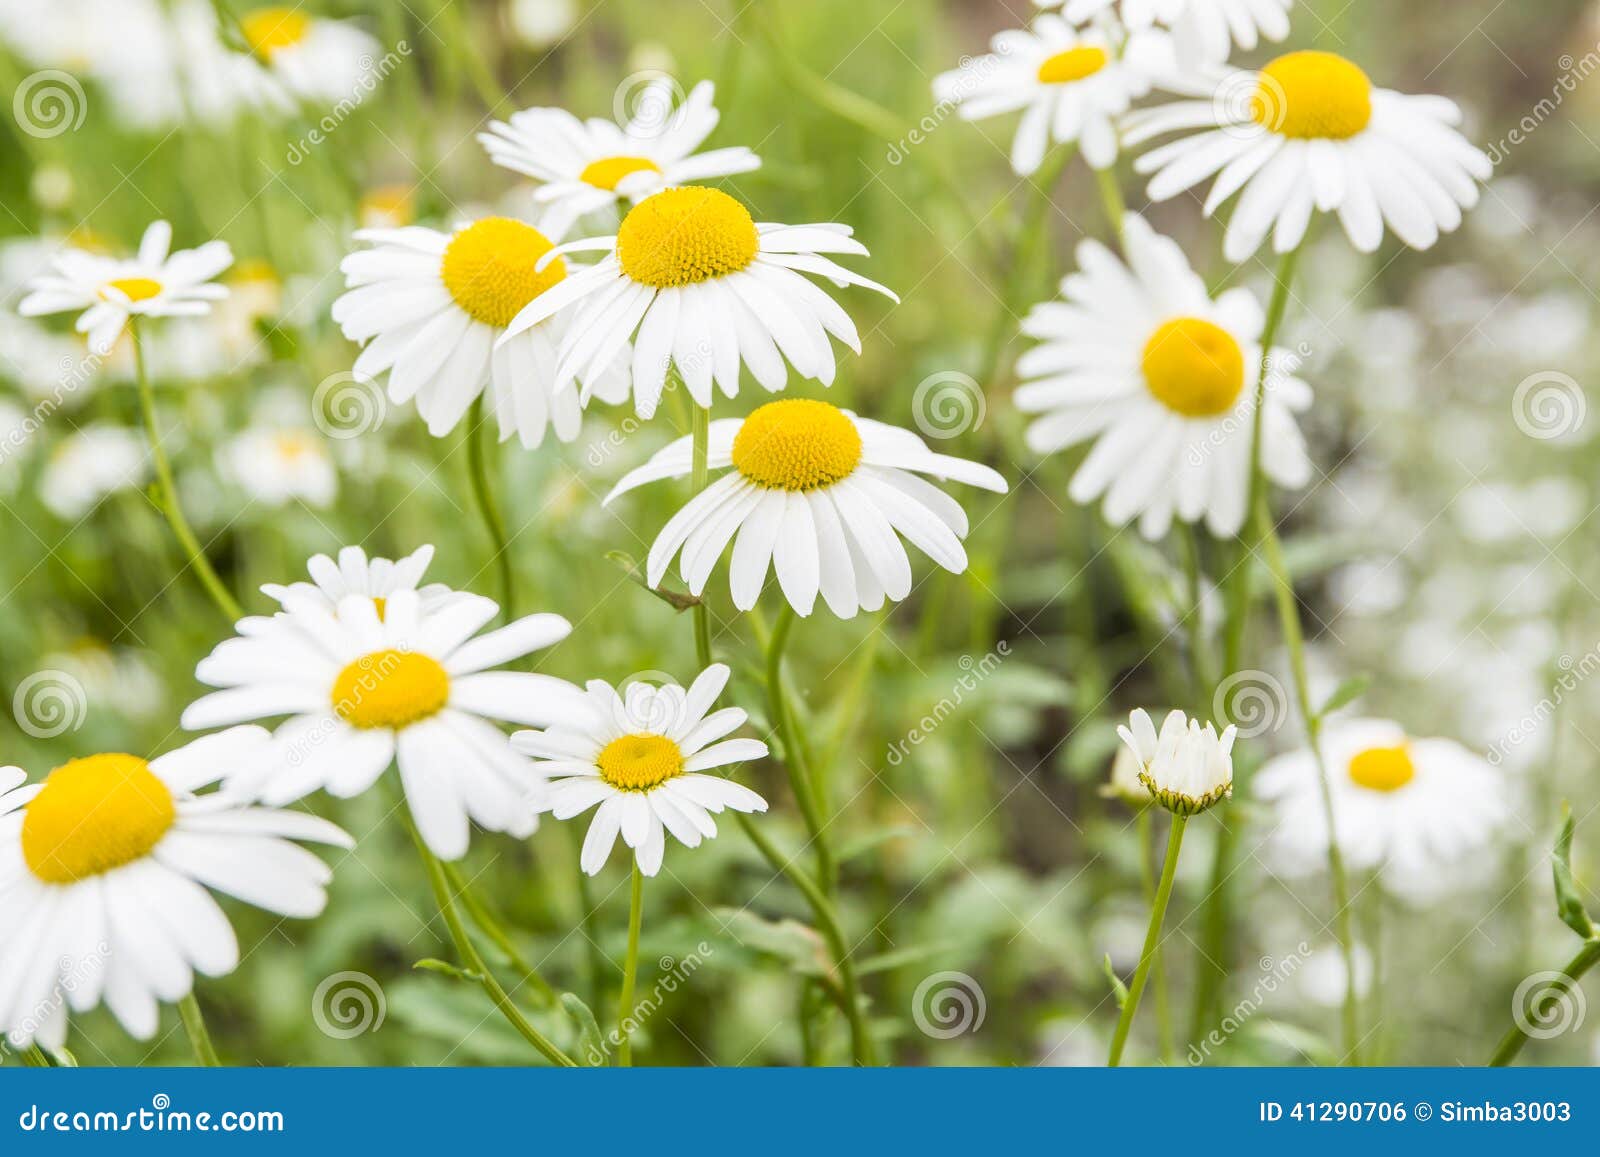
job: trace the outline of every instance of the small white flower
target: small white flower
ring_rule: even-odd
[[[132,316],[203,316],[211,311],[211,303],[225,298],[229,290],[211,280],[233,263],[232,251],[224,241],[211,241],[196,249],[170,253],[172,229],[165,220],[149,225],[134,259],[116,259],[74,248],[64,249],[53,261],[54,273],[34,278],[17,310],[26,317],[82,310],[75,329],[88,334],[92,352],[106,355]]]
[[[756,170],[762,162],[749,148],[735,147],[696,152],[717,126],[721,114],[713,105],[714,85],[704,81],[696,85],[681,105],[672,106],[673,81],[661,77],[639,93],[634,117],[621,127],[598,117],[584,122],[561,108],[531,108],[512,115],[508,123],[496,121],[478,137],[495,163],[539,181],[534,200],[548,207],[545,223],[558,235],[584,215],[624,201],[638,201],[662,189]]]
[[[81,428],[53,447],[38,482],[41,501],[51,512],[64,519],[75,520],[85,515],[109,494],[141,484],[149,475],[148,450],[145,441],[131,430],[105,425],[92,425]]]
[[[711,815],[727,808],[746,813],[767,811],[767,803],[755,792],[720,776],[702,774],[708,770],[767,756],[768,746],[759,740],[724,738],[747,721],[742,708],[710,709],[728,682],[730,669],[716,663],[699,675],[688,690],[674,684],[630,683],[619,692],[600,680],[589,681],[585,700],[558,723],[542,731],[519,731],[511,737],[512,748],[537,760],[536,768],[551,780],[546,808],[559,820],[568,820],[599,804],[583,844],[580,867],[591,876],[602,869],[620,832],[645,876],[655,876],[663,861],[666,831],[691,849],[718,832]]]
[[[251,429],[231,439],[218,453],[220,470],[235,481],[253,498],[271,507],[283,507],[298,498],[313,507],[325,507],[333,501],[337,490],[337,475],[325,441],[315,431],[293,428]]]
[[[298,98],[313,103],[361,100],[381,49],[377,39],[350,22],[316,17],[299,5],[261,7],[247,10],[239,18],[239,28],[256,64]]]
[[[1212,724],[1187,719],[1183,712],[1175,709],[1168,714],[1158,735],[1147,711],[1137,709],[1131,713],[1128,725],[1118,727],[1118,733],[1137,759],[1140,779],[1159,804],[1178,815],[1190,816],[1208,809],[1232,794],[1232,748],[1237,730],[1230,724],[1219,737]]]
[[[348,848],[354,844],[341,829],[308,814],[252,806],[252,800],[223,790],[200,794],[201,788],[260,766],[273,745],[264,728],[245,726],[206,736],[151,760],[127,754],[99,754],[70,760],[38,784],[23,786],[26,776],[18,767],[0,768],[0,927],[0,1028],[18,1048],[36,1040],[53,1050],[64,1045],[69,1011],[82,1014],[103,1003],[133,1037],[147,1041],[158,1029],[158,1002],[176,1002],[191,993],[195,974],[222,977],[237,967],[240,952],[233,928],[207,888],[281,915],[308,919],[323,911],[331,871],[294,841],[308,841]]]
[[[424,545],[402,559],[369,558],[360,546],[346,546],[339,551],[337,561],[322,553],[308,559],[307,568],[313,582],[294,582],[287,585],[264,584],[261,591],[280,603],[310,598],[327,613],[334,613],[345,598],[354,595],[372,599],[382,616],[387,599],[402,591],[415,591],[423,612],[432,612],[452,598],[471,597],[442,583],[421,584],[421,580],[434,555],[434,546]]]

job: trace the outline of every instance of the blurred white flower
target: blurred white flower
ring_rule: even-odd
[[[337,491],[337,475],[325,440],[315,431],[302,428],[253,428],[234,437],[218,451],[218,466],[221,473],[235,482],[254,499],[271,507],[281,507],[298,498],[313,507],[326,507],[333,501]]]
[[[40,669],[65,671],[81,684],[90,703],[106,705],[129,719],[148,719],[165,706],[165,687],[159,675],[139,650],[123,647],[112,647],[94,639],[86,639],[75,643],[67,650],[47,654],[39,660]]]
[[[147,448],[142,437],[128,429],[105,425],[92,425],[81,428],[55,445],[39,480],[41,502],[62,519],[75,520],[83,516],[106,496],[117,491],[142,484],[148,473]]]
[[[351,22],[317,17],[299,5],[264,6],[245,11],[239,18],[239,28],[256,61],[298,98],[315,103],[360,99],[360,87],[371,73],[380,48],[379,41]]]
[[[537,49],[545,48],[561,40],[574,26],[579,14],[577,0],[511,0],[508,12],[509,21],[514,32],[527,46]]]
[[[1061,8],[1063,17],[1073,23],[1083,23],[1113,12],[1123,26],[1134,33],[1147,30],[1157,22],[1172,29],[1179,59],[1220,63],[1227,59],[1234,44],[1246,52],[1256,48],[1260,40],[1282,41],[1288,34],[1290,26],[1288,12],[1293,0],[1033,0],[1039,8]]]

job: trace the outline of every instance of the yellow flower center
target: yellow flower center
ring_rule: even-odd
[[[563,279],[566,271],[564,259],[557,257],[540,271],[537,263],[554,246],[541,232],[525,223],[508,218],[492,217],[478,221],[456,234],[446,248],[441,265],[441,278],[457,304],[474,319],[499,329],[507,326],[528,303]]]
[[[1245,376],[1244,355],[1235,339],[1219,326],[1199,318],[1186,317],[1170,321],[1159,327],[1143,349],[1142,368],[1149,392],[1170,410],[1187,417],[1212,417],[1229,411],[1243,388]]]
[[[375,606],[377,615],[380,621],[384,621],[386,617],[386,598],[381,596],[374,596],[372,600]]]
[[[113,300],[107,291],[114,290],[119,292],[130,302],[144,301],[154,297],[161,292],[162,286],[157,280],[141,277],[131,277],[108,281],[99,296],[105,300]]]
[[[450,688],[450,678],[440,663],[426,655],[389,649],[369,654],[347,665],[336,678],[331,696],[335,712],[350,725],[362,729],[400,729],[433,716],[447,704]]]
[[[763,488],[793,491],[809,491],[835,484],[853,473],[861,458],[862,442],[854,422],[839,409],[825,402],[805,399],[790,399],[768,403],[757,408],[745,420],[732,442],[732,463],[742,475]]]
[[[1098,46],[1080,46],[1052,55],[1041,63],[1037,71],[1038,82],[1046,84],[1066,84],[1084,79],[1102,70],[1108,62],[1108,53]]]
[[[1299,139],[1323,138],[1341,140],[1353,137],[1366,129],[1372,115],[1372,83],[1361,68],[1339,55],[1315,51],[1297,51],[1279,57],[1261,69],[1259,86],[1251,101],[1251,114],[1256,123],[1282,136]]]
[[[358,213],[363,222],[380,221],[393,226],[401,226],[411,223],[415,218],[412,190],[408,185],[392,184],[375,187],[363,195],[358,206]]]
[[[651,734],[634,734],[623,736],[608,743],[598,757],[597,764],[603,780],[616,788],[629,791],[648,791],[683,773],[683,757],[680,749],[674,741],[663,736]]]
[[[1357,785],[1374,791],[1393,792],[1407,785],[1415,776],[1415,768],[1406,745],[1403,743],[1394,747],[1368,749],[1356,755],[1349,763],[1348,774]]]
[[[637,172],[646,171],[661,174],[659,166],[647,158],[634,156],[618,156],[594,161],[587,165],[580,174],[580,180],[590,185],[613,192],[623,179]]]
[[[624,273],[635,282],[660,288],[679,287],[733,274],[749,266],[759,251],[759,235],[749,211],[737,200],[717,190],[703,187],[684,187],[662,191],[637,204],[622,221],[617,238],[617,253]]]
[[[280,432],[275,437],[275,448],[282,459],[292,463],[312,453],[315,447],[314,441],[308,436],[299,432]]]
[[[247,12],[239,21],[242,33],[251,50],[259,57],[269,60],[276,51],[296,45],[304,40],[311,27],[311,18],[303,12],[287,7],[268,7]]]
[[[51,772],[41,792],[26,806],[21,835],[23,860],[36,878],[48,884],[68,884],[113,870],[143,858],[158,844],[177,818],[173,795],[143,759],[127,754],[99,754],[70,761]]]

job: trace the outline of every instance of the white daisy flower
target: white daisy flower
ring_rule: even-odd
[[[626,200],[636,202],[665,188],[752,171],[760,167],[760,158],[746,147],[732,147],[696,153],[718,124],[720,114],[713,104],[714,85],[706,80],[696,85],[681,105],[673,106],[674,81],[664,76],[648,85],[638,96],[635,115],[622,126],[597,118],[583,121],[561,108],[532,108],[513,114],[508,122],[493,121],[488,132],[477,135],[495,163],[539,181],[534,200],[548,207],[546,220],[558,234],[582,216]]]
[[[1414,897],[1439,894],[1466,882],[1513,812],[1510,780],[1483,758],[1452,740],[1411,738],[1397,722],[1373,719],[1355,719],[1329,724],[1322,737],[1322,753],[1328,776],[1335,826],[1346,867],[1356,872],[1377,871],[1389,890]],[[1317,871],[1327,864],[1328,830],[1316,760],[1308,748],[1269,760],[1253,777],[1254,791],[1273,805],[1275,821],[1267,847],[1273,866],[1286,875],[1297,876]]]
[[[592,877],[602,869],[620,832],[645,876],[656,876],[663,861],[666,831],[691,849],[718,832],[711,815],[727,808],[744,813],[766,812],[768,803],[750,789],[705,771],[767,756],[767,745],[756,739],[724,739],[747,721],[746,712],[736,707],[709,712],[730,678],[730,668],[716,663],[699,675],[688,690],[674,684],[629,683],[620,694],[604,681],[590,680],[584,702],[559,723],[544,730],[515,732],[511,747],[537,761],[536,768],[551,780],[546,807],[558,820],[571,819],[599,804],[581,849],[581,869]]]
[[[1234,45],[1247,52],[1255,49],[1261,40],[1282,41],[1290,30],[1288,12],[1294,0],[1033,0],[1039,8],[1061,8],[1064,18],[1078,25],[1113,12],[1123,27],[1136,34],[1158,24],[1172,29],[1179,60],[1197,59],[1218,63],[1225,61]]]
[[[489,216],[446,233],[419,226],[356,231],[355,238],[373,246],[346,256],[341,264],[349,290],[334,302],[331,314],[349,339],[365,346],[352,368],[357,377],[372,378],[387,371],[389,399],[398,404],[414,401],[431,434],[441,437],[455,427],[481,393],[504,441],[516,435],[525,449],[539,446],[550,424],[562,441],[572,442],[579,432],[582,405],[576,391],[556,388],[557,350],[563,336],[570,336],[572,311],[548,311],[538,324],[506,329],[524,308],[550,288],[575,284],[590,271],[571,270],[559,255],[541,266],[553,243],[540,229],[515,219]],[[626,342],[584,370],[585,402],[591,391],[613,403],[627,397]]]
[[[489,670],[560,640],[570,632],[568,621],[554,614],[536,614],[474,638],[500,611],[492,600],[463,593],[429,609],[414,590],[398,589],[379,602],[366,594],[347,594],[330,613],[324,593],[284,590],[282,613],[240,620],[237,637],[222,642],[195,670],[198,681],[222,689],[197,700],[182,714],[182,726],[192,730],[256,719],[289,716],[277,729],[278,759],[274,768],[244,785],[270,804],[290,803],[321,787],[340,798],[361,794],[396,761],[411,814],[428,846],[442,859],[457,860],[468,850],[470,820],[489,830],[524,837],[534,831],[542,782],[528,761],[511,751],[492,719],[544,727],[564,717],[580,693],[569,682],[536,673]]]
[[[360,99],[382,49],[377,39],[350,22],[316,17],[299,6],[266,6],[245,11],[238,19],[238,28],[255,61],[300,100],[312,102],[335,102]]]
[[[234,481],[254,499],[272,507],[282,507],[298,499],[313,507],[326,507],[333,501],[337,491],[337,475],[325,441],[311,430],[291,428],[249,430],[232,438],[218,453],[219,470]]]
[[[372,600],[380,618],[384,617],[387,599],[402,591],[416,592],[423,614],[432,613],[452,599],[472,596],[441,583],[422,584],[421,580],[434,555],[434,546],[424,545],[402,559],[369,558],[360,546],[346,546],[340,550],[337,561],[322,553],[308,559],[307,569],[312,581],[262,585],[261,591],[288,609],[309,598],[323,611],[332,615],[347,596],[361,596]]]
[[[1006,30],[993,37],[991,51],[935,78],[933,90],[938,102],[958,104],[963,120],[979,120],[1024,109],[1011,149],[1011,164],[1018,175],[1029,176],[1040,167],[1050,144],[1078,143],[1086,163],[1098,170],[1114,165],[1119,151],[1116,119],[1127,112],[1132,101],[1149,93],[1151,72],[1167,62],[1154,37],[1130,43],[1128,53],[1123,55],[1102,28],[1077,29],[1057,15],[1044,15],[1029,30]]]
[[[0,768],[0,924],[8,930],[0,948],[0,1028],[19,1049],[34,1041],[56,1050],[65,1043],[69,1008],[80,1015],[104,1003],[132,1036],[147,1041],[158,1029],[158,1001],[173,1003],[191,994],[195,973],[215,977],[229,973],[239,964],[239,947],[230,923],[207,888],[281,915],[307,919],[323,911],[331,870],[294,840],[351,848],[353,841],[336,826],[308,814],[264,808],[224,790],[200,794],[202,788],[259,765],[273,745],[264,728],[238,727],[196,740],[152,760],[117,752],[72,759],[32,786],[18,767]]]
[[[159,220],[146,228],[136,258],[118,259],[67,247],[53,261],[54,272],[34,278],[17,311],[26,317],[82,310],[75,329],[89,335],[91,351],[105,356],[132,316],[203,316],[211,311],[211,303],[225,298],[229,290],[211,280],[233,263],[232,251],[224,241],[211,241],[195,249],[170,253],[172,231],[169,222]]]
[[[737,395],[741,364],[770,392],[782,391],[787,381],[786,359],[802,376],[831,384],[836,368],[829,334],[859,352],[859,334],[845,311],[804,275],[870,288],[898,301],[892,292],[823,256],[828,253],[867,255],[848,227],[834,224],[788,225],[755,222],[744,205],[720,190],[687,185],[653,194],[628,211],[616,236],[568,243],[555,251],[606,250],[608,254],[592,268],[576,272],[533,301],[511,323],[501,345],[575,304],[577,312],[562,338],[556,390],[583,376],[586,400],[596,368],[610,364],[635,334],[632,358],[633,395],[639,417],[650,418],[660,400],[670,363],[677,367],[698,406],[711,406],[714,381],[728,398]]]
[[[1085,241],[1077,248],[1079,271],[1062,280],[1064,299],[1036,306],[1023,324],[1023,333],[1042,342],[1019,358],[1015,403],[1022,412],[1042,414],[1026,431],[1030,449],[1048,454],[1093,438],[1096,443],[1071,481],[1071,498],[1089,504],[1104,494],[1104,517],[1119,527],[1139,515],[1141,533],[1153,540],[1165,535],[1174,516],[1193,524],[1203,516],[1212,533],[1222,538],[1238,534],[1247,514],[1256,386],[1260,376],[1264,313],[1251,291],[1235,287],[1213,301],[1177,243],[1154,232],[1141,217],[1130,213],[1124,220],[1125,263],[1099,242]],[[1261,463],[1267,478],[1289,488],[1304,486],[1312,465],[1293,414],[1310,406],[1311,388],[1290,373],[1296,358],[1277,348],[1263,393]]]
[[[647,556],[649,585],[658,587],[672,559],[681,554],[680,571],[692,594],[700,595],[722,551],[734,541],[730,570],[732,597],[740,611],[755,607],[770,565],[788,602],[800,616],[809,616],[819,595],[841,619],[907,597],[912,587],[911,563],[897,533],[954,574],[965,570],[968,521],[959,504],[917,474],[924,474],[1006,493],[1006,480],[987,466],[932,452],[917,435],[815,400],[789,399],[764,404],[745,418],[711,421],[708,444],[709,469],[734,468],[688,502],[663,528]],[[683,437],[656,453],[647,463],[623,477],[604,502],[647,482],[691,474],[691,438]]]
[[[141,484],[148,478],[150,470],[148,447],[144,439],[134,432],[120,427],[98,424],[81,428],[53,446],[38,482],[39,497],[45,507],[62,519],[75,520],[84,516],[110,494]]]
[[[1232,749],[1237,730],[1231,724],[1218,736],[1212,724],[1188,719],[1181,710],[1169,712],[1158,734],[1147,711],[1138,708],[1131,713],[1128,724],[1118,726],[1118,733],[1137,761],[1139,780],[1148,788],[1155,801],[1179,816],[1190,816],[1210,808],[1232,794]]]
[[[1478,203],[1480,182],[1491,177],[1492,162],[1455,129],[1462,117],[1455,103],[1437,96],[1413,96],[1375,87],[1359,66],[1335,54],[1303,50],[1279,57],[1257,72],[1229,70],[1163,83],[1186,98],[1130,115],[1123,136],[1130,147],[1178,130],[1187,136],[1140,156],[1135,169],[1152,175],[1147,195],[1162,202],[1215,177],[1203,209],[1208,216],[1243,189],[1230,220],[1224,245],[1227,259],[1238,262],[1255,253],[1271,231],[1275,251],[1286,254],[1301,244],[1314,211],[1336,212],[1353,245],[1362,252],[1373,252],[1381,244],[1385,225],[1408,246],[1425,250],[1461,224],[1462,211]]]
[[[1098,793],[1102,798],[1115,799],[1136,810],[1154,802],[1151,792],[1141,777],[1141,764],[1133,749],[1123,744],[1116,751],[1108,780],[1100,786]]]

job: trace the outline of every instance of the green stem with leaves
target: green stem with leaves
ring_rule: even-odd
[[[782,673],[783,655],[796,615],[786,601],[772,631],[766,654],[767,691],[772,724],[782,748],[785,767],[804,820],[816,860],[816,881],[825,894],[831,894],[838,870],[831,848],[826,838],[814,780],[804,754],[787,696]]]
[[[1160,947],[1161,929],[1173,889],[1178,858],[1188,818],[1175,814],[1172,820],[1162,872],[1152,906],[1149,926],[1130,990],[1123,1004],[1110,1048],[1108,1067],[1119,1066],[1138,1006]]]
[[[191,991],[177,1003],[181,1020],[194,1052],[198,1065],[205,1067],[219,1067],[221,1062],[213,1044],[198,1002]]]
[[[538,993],[543,1004],[554,1005],[559,997],[553,988],[516,947],[501,923],[484,902],[480,899],[459,867],[450,863],[443,863],[443,867],[448,882],[474,924],[501,952],[521,975],[524,981]]]
[[[632,1064],[631,1034],[634,998],[638,966],[639,944],[642,922],[644,876],[636,858],[633,862],[630,897],[630,910],[627,944],[618,1014],[618,1064],[626,1068]]]
[[[467,441],[468,465],[472,491],[494,551],[494,561],[499,573],[502,613],[507,622],[515,618],[515,582],[507,533],[489,478],[485,440],[488,436],[488,425],[484,413],[484,401],[481,393],[473,402],[468,419]]]

